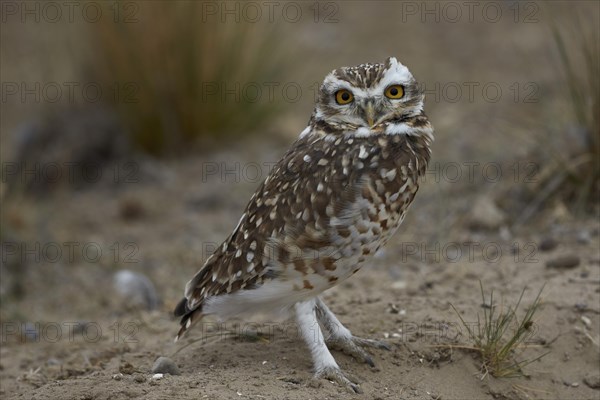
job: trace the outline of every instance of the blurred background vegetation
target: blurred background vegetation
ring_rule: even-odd
[[[262,99],[263,82],[280,82],[285,73],[292,65],[286,62],[284,55],[287,49],[279,38],[278,26],[246,23],[222,24],[217,17],[209,19],[201,2],[154,2],[141,8],[131,18],[152,23],[116,23],[106,18],[91,31],[94,49],[86,69],[89,80],[100,82],[102,87],[109,87],[117,82],[129,82],[130,86],[122,86],[120,95],[113,99],[111,106],[117,111],[137,147],[144,151],[157,155],[173,154],[198,144],[224,143],[229,138],[255,132],[266,126],[283,108],[283,102],[268,102]]]
[[[504,170],[501,181],[485,180],[480,170],[473,181],[427,180],[421,199],[440,224],[439,236],[456,229],[471,213],[477,200],[466,201],[466,193],[498,206],[508,227],[517,229],[549,215],[554,219],[565,215],[598,216],[600,141],[599,114],[599,19],[597,2],[497,2],[504,15],[492,22],[482,14],[483,4],[476,9],[471,22],[465,10],[458,20],[443,11],[445,2],[430,2],[439,15],[410,13],[403,2],[281,2],[271,13],[263,7],[257,19],[252,8],[243,13],[243,2],[100,2],[103,17],[90,23],[77,7],[73,21],[68,20],[66,10],[58,22],[15,14],[7,15],[1,33],[3,98],[0,125],[3,212],[2,238],[37,239],[42,231],[52,238],[50,204],[31,214],[24,210],[30,202],[56,193],[69,205],[87,186],[82,165],[89,160],[112,169],[134,161],[137,176],[151,189],[171,187],[171,196],[189,193],[202,198],[189,201],[196,207],[211,209],[232,207],[223,217],[227,220],[243,206],[244,200],[258,183],[251,181],[216,188],[198,180],[202,162],[273,162],[305,127],[314,104],[314,93],[323,76],[338,66],[382,61],[392,54],[408,66],[427,91],[426,110],[437,131],[431,177],[451,163],[498,163]],[[153,213],[140,197],[146,185],[114,185],[117,213],[127,227]],[[75,163],[76,184],[36,182],[22,173],[24,166],[53,163]],[[481,89],[487,84],[497,85],[503,91],[498,99],[490,99]],[[88,213],[102,197],[98,194],[77,205]],[[298,96],[285,95],[285,85],[301,88]],[[16,163],[18,172],[6,176],[6,163]],[[50,94],[56,85],[63,91],[56,101]],[[103,91],[91,99],[86,87]],[[471,99],[466,82],[477,83]],[[162,205],[154,191],[145,198]],[[439,202],[439,192],[448,193],[451,200]],[[458,97],[449,87],[460,87]],[[295,6],[284,13],[286,3]],[[237,11],[225,13],[227,5]],[[517,169],[529,164],[535,169]],[[189,164],[192,172],[181,172]]]
[[[401,4],[378,3],[374,8],[360,3],[352,8],[336,2],[310,3],[291,3],[300,8],[301,18],[293,20],[278,6],[270,17],[268,9],[259,9],[260,18],[254,18],[254,8],[247,9],[237,3],[238,11],[228,14],[226,2],[179,1],[175,2],[122,2],[101,8],[102,17],[90,23],[76,10],[73,23],[62,18],[56,23],[44,23],[43,11],[40,24],[12,15],[3,26],[3,79],[10,83],[58,83],[64,92],[59,101],[20,101],[19,96],[9,96],[3,103],[6,118],[2,128],[2,139],[10,145],[21,122],[74,109],[103,107],[117,115],[124,132],[138,149],[153,155],[171,155],[192,149],[201,150],[198,144],[226,144],[230,138],[275,131],[290,124],[280,120],[300,114],[308,118],[313,98],[311,90],[330,69],[343,65],[380,60],[392,54],[407,62],[425,86],[470,80],[483,83],[490,81],[503,84],[504,78],[537,84],[535,107],[513,100],[513,111],[526,108],[539,121],[553,115],[557,106],[568,121],[557,118],[546,122],[553,127],[567,123],[586,131],[588,145],[595,151],[598,146],[598,20],[592,2],[578,2],[578,7],[569,7],[568,2],[538,3],[504,2],[503,17],[491,24],[478,8],[472,23],[465,18],[453,21],[439,2],[437,16],[412,14]],[[86,100],[76,88],[74,102],[67,98],[65,82],[94,83],[104,91],[99,102]],[[298,105],[280,96],[281,84],[296,82],[305,90]],[[455,112],[449,99],[438,99],[439,93],[429,99],[430,109]],[[500,112],[509,104],[495,105],[478,96],[464,108],[471,112],[480,107],[493,105]],[[267,100],[265,83],[279,83],[275,99]],[[506,33],[506,29],[516,27],[521,31],[518,39]],[[463,136],[455,139],[468,145],[470,138]],[[10,146],[2,155],[11,159]],[[504,77],[497,74],[508,65]]]

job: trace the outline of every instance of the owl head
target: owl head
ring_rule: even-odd
[[[384,131],[392,125],[396,126],[403,121],[421,114],[423,110],[424,95],[417,82],[407,68],[393,57],[389,57],[384,63],[374,64],[363,64],[352,67],[343,67],[335,70],[326,76],[319,90],[318,98],[313,116],[313,121],[323,123],[332,128],[348,132],[353,131],[367,132]]]

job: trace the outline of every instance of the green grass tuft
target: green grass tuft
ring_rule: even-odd
[[[521,360],[516,360],[527,347],[527,342],[531,340],[535,332],[533,318],[540,306],[543,287],[539,292],[533,303],[529,306],[522,319],[518,319],[517,312],[522,300],[525,290],[524,288],[514,308],[509,306],[506,310],[497,310],[493,302],[494,298],[494,291],[490,293],[489,305],[486,305],[483,286],[480,281],[481,296],[483,301],[483,315],[477,313],[477,322],[475,326],[466,322],[455,307],[451,305],[466,330],[471,343],[469,347],[479,353],[482,363],[483,376],[490,374],[495,377],[501,378],[525,376],[524,367],[542,358],[546,353],[534,358]]]

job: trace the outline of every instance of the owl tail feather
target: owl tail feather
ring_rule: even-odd
[[[178,332],[173,342],[177,342],[186,332],[189,329],[197,322],[202,319],[203,315],[200,308],[198,308],[190,311],[187,307],[187,299],[183,298],[178,304],[174,311],[175,316],[181,316],[181,327]]]

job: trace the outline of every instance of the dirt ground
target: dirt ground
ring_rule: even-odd
[[[21,233],[34,223],[59,245],[75,238],[82,244],[95,243],[103,249],[102,257],[75,252],[73,263],[51,262],[50,250],[42,254],[40,262],[29,262],[29,279],[23,289],[27,294],[19,303],[4,303],[0,373],[3,398],[133,399],[187,398],[326,399],[361,397],[377,399],[597,399],[600,352],[600,256],[598,250],[599,231],[597,221],[576,220],[558,211],[513,235],[507,228],[482,231],[474,228],[473,218],[460,217],[482,195],[468,192],[469,182],[461,184],[464,196],[456,196],[457,186],[427,181],[397,236],[361,273],[323,295],[332,309],[356,335],[385,340],[393,350],[374,350],[375,369],[339,352],[333,352],[341,367],[360,381],[364,394],[355,396],[326,381],[317,386],[311,380],[311,360],[292,322],[262,316],[220,325],[208,320],[176,345],[172,341],[179,323],[170,315],[186,281],[201,264],[206,252],[228,233],[255,184],[251,181],[208,177],[203,185],[193,185],[212,161],[188,160],[140,169],[141,180],[134,185],[102,186],[46,201],[43,208],[26,199],[6,206],[5,219]],[[483,375],[477,354],[455,346],[469,346],[465,330],[450,304],[455,305],[466,321],[474,323],[481,309],[480,280],[488,294],[493,288],[497,305],[514,305],[526,286],[521,315],[544,284],[543,305],[534,318],[535,333],[519,359],[530,359],[549,353],[524,369],[528,377],[498,379]],[[113,274],[123,268],[142,272],[153,280],[162,301],[155,311],[140,311],[114,290]],[[153,380],[152,365],[159,356],[172,357],[182,374]],[[256,156],[246,148],[246,153],[236,151],[214,155],[214,160],[240,160],[245,165]],[[580,260],[576,267],[550,268],[546,263],[568,254]],[[84,212],[93,203],[96,213]],[[440,206],[447,220],[440,220]],[[134,243],[135,253],[125,245]]]
[[[510,188],[539,187],[544,164],[532,154],[571,151],[581,130],[573,118],[567,87],[550,28],[552,20],[569,29],[587,24],[598,37],[598,2],[552,2],[554,13],[535,2],[493,2],[505,11],[500,21],[466,20],[466,8],[461,21],[425,21],[417,14],[402,14],[401,4],[447,4],[442,2],[359,2],[334,2],[340,10],[335,24],[313,23],[313,15],[297,24],[284,24],[281,38],[292,51],[290,72],[280,82],[297,82],[304,90],[304,96],[270,127],[274,135],[251,136],[215,151],[161,159],[140,156],[106,165],[97,184],[7,196],[4,163],[18,161],[15,150],[19,129],[49,104],[22,101],[14,96],[2,102],[1,127],[3,174],[0,190],[2,222],[0,392],[1,399],[362,399],[482,400],[501,399],[600,399],[600,241],[599,204],[593,205],[591,214],[575,216],[561,200],[546,201],[538,215],[521,224],[522,206]],[[309,88],[334,67],[381,61],[392,54],[409,67],[418,80],[427,84],[425,109],[436,130],[431,168],[402,226],[383,251],[351,279],[323,294],[324,300],[355,335],[387,341],[392,350],[372,350],[375,369],[337,351],[332,352],[342,369],[357,378],[364,393],[355,396],[332,382],[312,382],[311,360],[293,322],[271,316],[247,316],[246,320],[222,324],[207,319],[178,343],[172,343],[179,326],[172,314],[185,285],[213,250],[234,228],[248,200],[270,168],[305,126],[315,101]],[[79,81],[70,53],[92,49],[85,41],[72,49],[62,42],[78,36],[54,23],[23,24],[13,18],[2,26],[2,76],[8,82]],[[524,367],[521,377],[499,378],[486,374],[453,305],[467,323],[474,324],[489,304],[492,289],[497,311],[515,305],[525,289],[517,316],[522,317],[542,287],[542,305],[534,317],[531,338],[515,357],[520,361],[542,358]],[[143,274],[151,283],[137,279],[124,296],[115,284],[115,275],[124,269]],[[156,377],[151,368],[160,356],[172,358],[181,374]],[[482,87],[502,88],[502,98],[490,98]],[[474,99],[466,92],[467,87],[475,87]],[[568,143],[552,147],[556,138]],[[142,305],[159,304],[149,312]],[[453,88],[463,89],[456,100]],[[480,281],[487,296],[482,301]]]

